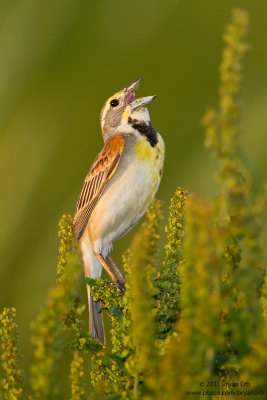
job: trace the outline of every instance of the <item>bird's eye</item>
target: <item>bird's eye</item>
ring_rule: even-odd
[[[118,99],[114,99],[112,100],[111,100],[110,104],[113,108],[114,107],[118,106],[119,102],[119,100]]]

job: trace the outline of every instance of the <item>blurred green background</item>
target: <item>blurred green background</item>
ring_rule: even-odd
[[[0,139],[1,203],[0,258],[1,306],[16,306],[25,366],[30,358],[30,321],[35,318],[49,288],[55,281],[57,250],[57,224],[63,212],[73,212],[83,180],[102,145],[99,118],[101,107],[109,96],[140,76],[145,76],[137,95],[159,95],[149,108],[154,127],[164,136],[166,147],[165,173],[157,197],[164,200],[166,209],[176,187],[180,185],[193,192],[209,196],[217,192],[213,177],[214,162],[203,146],[204,132],[199,122],[208,105],[215,105],[217,101],[218,71],[222,47],[221,35],[233,7],[242,6],[249,10],[251,18],[250,41],[253,47],[247,57],[241,102],[243,115],[241,123],[242,143],[253,170],[257,171],[259,179],[267,179],[267,158],[265,154],[267,146],[267,0],[246,1],[178,0],[102,0],[93,2],[88,0],[0,0]],[[130,243],[133,232],[115,245],[115,257],[120,263],[120,256]]]

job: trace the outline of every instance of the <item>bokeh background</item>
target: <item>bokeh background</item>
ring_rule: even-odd
[[[241,140],[249,165],[259,181],[267,178],[267,0],[250,1],[174,0],[102,0],[93,2],[89,0],[0,0],[0,163],[1,179],[0,280],[1,306],[16,306],[25,368],[31,357],[30,338],[30,321],[34,319],[55,279],[58,242],[57,235],[57,224],[63,212],[72,213],[84,178],[102,145],[99,116],[102,105],[109,96],[140,76],[145,76],[137,95],[158,95],[157,99],[149,106],[153,125],[164,137],[166,144],[166,158],[164,175],[158,195],[167,209],[170,198],[178,185],[205,196],[211,196],[217,191],[213,173],[215,163],[203,146],[204,132],[199,123],[207,107],[217,103],[218,71],[222,47],[221,35],[233,7],[240,6],[249,10],[251,18],[250,40],[252,47],[247,57],[241,101],[243,117],[241,123]],[[120,263],[121,254],[131,242],[133,232],[115,245],[114,257]]]

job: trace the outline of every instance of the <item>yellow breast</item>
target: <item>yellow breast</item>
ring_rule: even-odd
[[[157,187],[161,179],[163,166],[165,149],[163,140],[160,135],[157,143],[153,148],[145,136],[141,136],[137,139],[136,148],[137,157],[139,160],[139,162],[143,162],[145,170],[147,170],[151,180],[153,182],[153,186]],[[152,192],[155,189],[153,187]]]
[[[137,139],[136,147],[136,151],[138,155],[138,157],[144,160],[153,161],[158,160],[163,158],[164,160],[164,144],[160,140],[153,148],[147,139],[143,136],[139,135],[141,136]]]

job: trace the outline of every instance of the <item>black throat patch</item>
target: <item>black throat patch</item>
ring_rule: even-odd
[[[142,135],[146,136],[146,138],[152,147],[154,147],[158,142],[157,132],[156,132],[151,123],[152,122],[147,123],[143,121],[139,121],[130,117],[128,119],[128,123]]]

